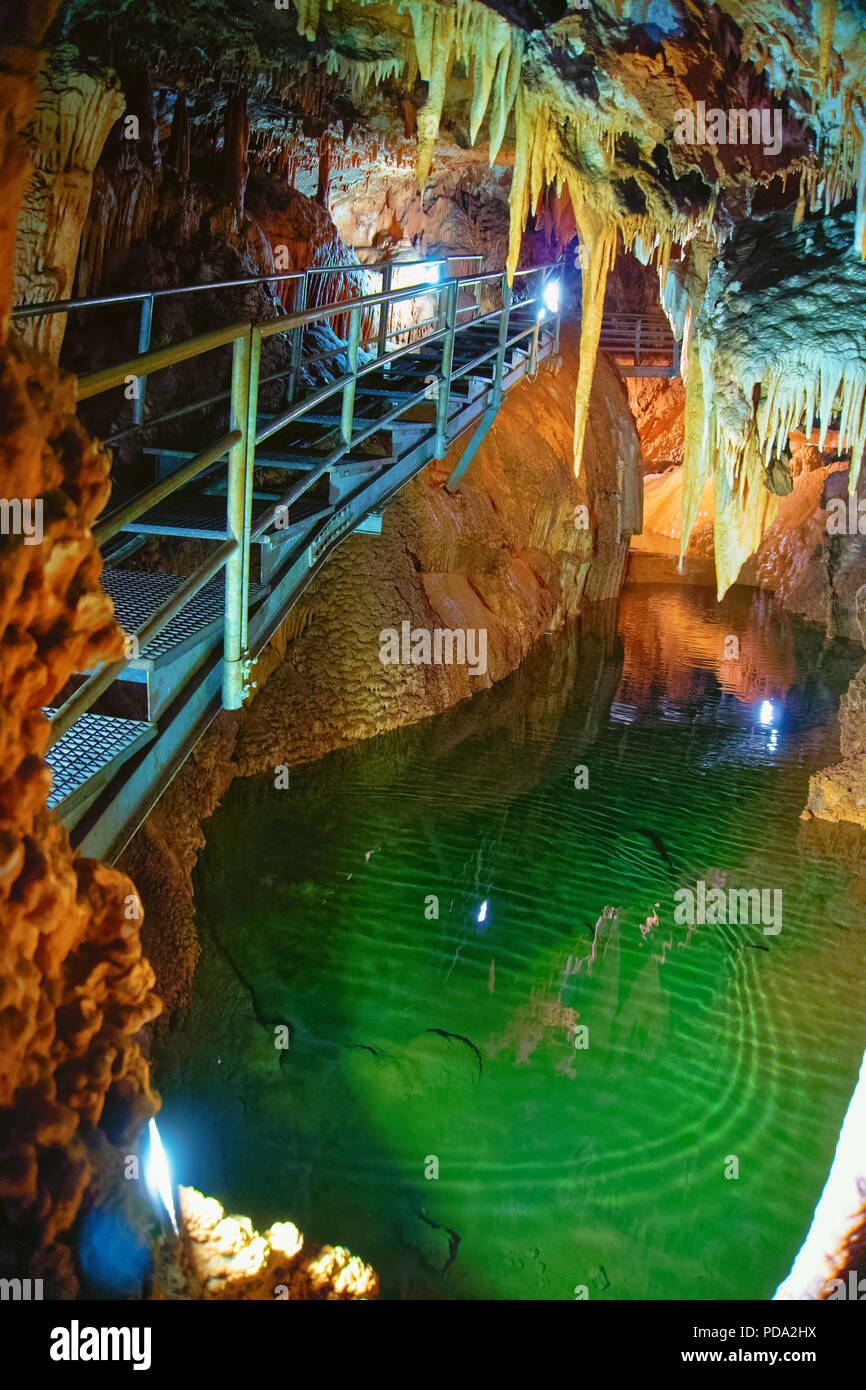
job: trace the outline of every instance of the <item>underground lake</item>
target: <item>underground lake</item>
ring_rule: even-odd
[[[292,768],[287,787],[270,775],[236,779],[209,822],[194,881],[202,953],[188,1003],[154,1052],[154,1077],[164,1101],[159,1125],[176,1175],[263,1227],[289,1211],[308,1239],[364,1250],[386,1299],[768,1299],[791,1267],[826,1177],[866,1042],[862,1013],[866,960],[849,870],[801,818],[810,774],[836,756],[838,703],[863,654],[784,611],[767,593],[735,586],[718,605],[710,588],[628,585],[619,600],[588,606],[577,621],[543,640],[513,676],[443,714]],[[718,895],[733,907],[720,920],[679,910],[690,891]],[[758,904],[765,893],[779,910],[766,921]]]

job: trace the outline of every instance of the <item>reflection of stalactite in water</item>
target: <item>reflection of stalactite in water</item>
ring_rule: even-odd
[[[619,1011],[616,1021],[616,1033],[621,1043],[621,1050],[629,1054],[637,1053],[645,1059],[658,1051],[665,1043],[668,1031],[669,1013],[668,998],[661,984],[660,969],[665,961],[664,948],[661,955],[653,953],[640,971]],[[663,946],[671,946],[672,942],[669,938]]]

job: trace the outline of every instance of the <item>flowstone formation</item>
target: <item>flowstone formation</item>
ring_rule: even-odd
[[[43,1278],[47,1297],[75,1296],[81,1274],[71,1251],[73,1227],[104,1200],[146,1120],[158,1106],[136,1035],[159,1011],[151,967],[141,954],[139,897],[125,875],[72,853],[67,833],[45,808],[52,777],[44,761],[50,728],[43,714],[72,674],[122,651],[122,635],[99,583],[101,564],[89,527],[109,496],[109,459],[76,421],[74,384],[43,358],[14,350],[8,339],[14,216],[29,169],[20,133],[33,107],[41,27],[48,16],[24,9],[16,21],[11,47],[0,50],[0,188],[4,206],[0,237],[0,417],[4,423],[0,467],[8,495],[37,500],[40,544],[4,526],[0,555],[0,975],[0,1270],[4,1279]]]

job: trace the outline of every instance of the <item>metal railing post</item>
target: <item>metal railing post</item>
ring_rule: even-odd
[[[303,325],[298,325],[293,331],[291,337],[291,372],[288,379],[287,396],[289,403],[293,402],[295,397],[302,350],[302,342],[304,329]],[[301,312],[306,308],[307,296],[307,276],[305,271],[303,278],[297,287],[292,306],[292,312]]]
[[[536,314],[534,328],[530,341],[527,374],[530,380],[534,380],[537,375],[538,367],[538,353],[541,319],[541,315],[545,312],[544,293],[549,277],[548,270],[542,270],[537,298],[540,302],[539,308]]]
[[[387,350],[387,337],[389,322],[389,303],[383,301],[380,305],[379,311],[377,357],[382,358]],[[390,295],[392,287],[392,263],[388,262],[382,269],[382,294]]]
[[[530,380],[534,380],[538,371],[538,348],[539,342],[540,320],[537,320],[530,340],[529,355],[527,374]]]
[[[241,432],[240,441],[229,451],[226,526],[227,539],[236,541],[236,547],[226,563],[225,576],[224,649],[223,658],[223,709],[239,709],[243,701],[243,685],[242,649],[244,569],[248,561],[248,544],[246,560],[244,553],[247,484],[246,477],[247,449],[247,429],[250,405],[251,329],[236,339],[233,345],[230,419],[230,428]]]
[[[341,418],[341,437],[345,443],[350,444],[352,437],[355,394],[357,379],[358,352],[361,326],[361,309],[356,307],[350,311],[347,351],[349,369],[353,375],[343,388]]]
[[[436,311],[437,317],[436,330],[441,331],[447,328],[448,292],[446,287],[441,285],[437,288],[436,295],[437,306]]]
[[[255,458],[258,396],[262,335],[259,328],[253,327],[250,340],[249,369],[245,434],[244,483],[245,493],[244,500],[243,557],[241,607],[241,633],[240,640],[242,659],[245,654],[248,643],[248,619],[251,539],[253,500],[253,481]],[[244,687],[243,695],[248,693]]]
[[[502,277],[502,309],[500,315],[498,348],[495,361],[495,376],[493,386],[492,406],[496,409],[500,407],[502,396],[502,381],[505,355],[508,336],[512,290],[505,273]]]
[[[154,297],[152,293],[147,295],[142,299],[139,326],[138,353],[142,354],[150,350]],[[135,426],[142,424],[146,383],[147,377],[139,377],[138,382],[138,392],[133,404],[133,422]]]
[[[641,329],[642,321],[639,316],[636,321],[635,332],[635,365],[640,365],[640,357]]]
[[[436,421],[436,459],[444,458],[448,448],[447,433],[448,415],[456,330],[458,283],[456,279],[448,285],[445,300],[445,321],[446,335],[443,342],[441,377],[438,390]]]

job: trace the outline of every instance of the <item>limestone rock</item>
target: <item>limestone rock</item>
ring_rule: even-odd
[[[97,74],[85,70],[74,47],[66,43],[55,49],[41,76],[34,119],[28,133],[33,169],[20,210],[15,261],[15,302],[61,301],[71,297],[81,235],[90,202],[93,173],[110,129],[124,111],[125,102],[115,73]],[[24,338],[56,360],[59,353],[67,315],[56,314],[25,321]]]
[[[262,1236],[255,1231],[249,1218],[227,1216],[219,1202],[188,1187],[179,1188],[180,1245],[179,1264],[185,1292],[178,1294],[174,1260],[165,1257],[158,1268],[154,1296],[159,1300],[184,1296],[209,1300],[314,1300],[337,1301],[372,1299],[378,1294],[378,1279],[371,1267],[340,1247],[307,1245],[295,1226],[287,1222],[275,1222]]]

